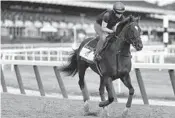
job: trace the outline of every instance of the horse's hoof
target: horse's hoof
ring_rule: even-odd
[[[84,110],[85,114],[88,113],[89,113],[89,104],[87,100],[84,105]]]
[[[101,117],[99,118],[109,118],[108,107],[104,107],[106,108],[103,108],[101,115]]]
[[[105,105],[104,101],[103,101],[99,103],[99,107],[105,107]]]
[[[122,114],[122,118],[126,118],[127,114],[128,116],[129,108],[125,108]]]

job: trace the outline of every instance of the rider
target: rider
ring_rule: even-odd
[[[95,56],[94,60],[98,60],[98,61],[102,59],[101,55],[100,57],[100,52],[102,51],[104,43],[105,43],[107,35],[112,33],[115,32],[117,26],[120,21],[124,19],[123,13],[125,12],[125,8],[124,4],[120,2],[116,2],[115,4],[114,2],[113,9],[111,10],[107,10],[102,13],[97,17],[96,22],[94,25],[94,28],[97,34],[99,35],[100,39],[97,44],[96,50],[95,52]]]

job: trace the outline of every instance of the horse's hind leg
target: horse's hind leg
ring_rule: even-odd
[[[131,79],[129,74],[126,75],[121,78],[121,80],[124,84],[129,90],[129,95],[126,105],[126,107],[123,112],[123,116],[126,116],[128,112],[130,107],[131,107],[133,95],[134,95],[134,89],[131,83]]]
[[[89,112],[89,106],[88,102],[89,98],[89,94],[87,88],[84,78],[86,69],[87,69],[88,65],[85,61],[81,60],[80,59],[78,66],[79,79],[79,83],[78,81],[81,91],[82,91],[83,99],[85,103],[84,106],[84,110],[85,112]]]

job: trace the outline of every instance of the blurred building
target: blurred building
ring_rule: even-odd
[[[95,22],[96,16],[102,12],[106,9],[111,9],[114,1],[107,0],[109,1],[87,2],[71,2],[56,0],[52,0],[48,1],[44,0],[23,0],[21,1],[1,1],[1,35],[2,43],[8,41],[12,42],[16,40],[28,40],[29,42],[34,40],[39,42],[42,41],[70,42],[72,42],[75,37],[81,41],[87,36],[94,36],[93,22]],[[166,9],[165,7],[160,7],[155,4],[148,3],[144,1],[122,1],[126,6],[126,11],[124,15],[126,16],[131,15],[137,16],[141,16],[140,26],[143,32],[142,37],[145,42],[151,41],[157,41],[161,42],[163,39],[163,32],[164,30],[163,25],[163,21],[162,19],[163,15],[171,15],[175,16],[175,11],[170,9]],[[175,41],[175,19],[170,19],[168,31],[169,35],[170,42]],[[74,33],[76,29],[76,34]]]
[[[171,3],[163,6],[163,8],[175,11],[175,2],[173,3]]]

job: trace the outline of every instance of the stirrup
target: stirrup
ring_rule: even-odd
[[[95,61],[100,61],[102,59],[101,55],[97,54],[96,54],[94,58]]]

